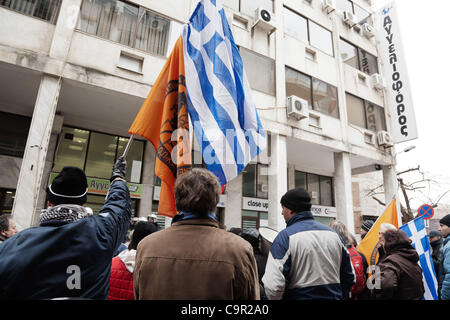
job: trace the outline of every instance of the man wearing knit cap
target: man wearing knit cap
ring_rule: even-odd
[[[295,300],[326,299],[342,299],[347,297],[354,283],[354,275],[349,255],[345,245],[336,232],[326,226],[315,221],[311,212],[311,199],[309,193],[304,188],[297,188],[288,191],[281,199],[281,212],[288,226],[278,234],[271,246],[263,280],[265,292],[268,298],[272,300],[279,299]]]
[[[364,238],[372,227],[374,223],[372,220],[367,220],[362,223],[360,232],[361,236],[361,240],[364,239]]]
[[[113,254],[123,239],[128,229],[131,215],[130,194],[125,180],[126,168],[126,161],[120,156],[115,165],[110,179],[111,183],[105,203],[98,214],[92,215],[82,206],[86,202],[88,189],[86,175],[80,168],[65,166],[47,189],[48,207],[40,214],[40,226],[26,229],[18,233],[0,245],[0,299],[40,299],[67,298],[106,299],[108,295],[111,265]]]
[[[442,300],[450,300],[450,235],[450,214],[448,214],[439,221],[440,223],[439,231],[444,239],[442,254],[442,260],[440,268],[438,280],[439,288]]]

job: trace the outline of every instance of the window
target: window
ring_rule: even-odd
[[[267,173],[268,169],[267,165],[251,163],[244,168],[243,173],[243,186],[242,188],[244,197],[252,197],[257,198],[268,199],[268,175]]]
[[[332,56],[333,56],[333,48],[332,35],[330,31],[326,29],[314,22],[304,17],[285,7],[284,8],[284,33],[296,39],[304,42],[309,44],[314,47]]]
[[[339,119],[338,101],[337,92],[337,88],[326,83],[320,80],[313,78],[313,109],[332,116]]]
[[[357,69],[359,69],[359,64],[358,51],[357,47],[356,47],[341,39],[340,42],[340,53],[342,61],[347,64]]]
[[[311,109],[330,115],[336,118],[339,118],[338,102],[337,88],[320,80],[304,74],[288,67],[285,68],[286,84],[286,96],[295,95],[307,101]]]
[[[384,108],[347,93],[346,96],[347,106],[348,122],[353,124],[367,129],[374,132],[386,130],[386,123],[385,119]]]
[[[248,78],[249,83],[252,89],[263,92],[270,95],[275,96],[275,62],[271,59],[248,50],[240,46],[239,50],[242,58],[245,71]]]
[[[354,14],[356,18],[356,21],[358,21],[358,24],[371,23],[369,24],[373,23],[370,20],[371,14],[361,7],[356,4],[352,1],[348,0],[336,0],[336,6],[338,11],[342,12],[347,11]]]
[[[369,75],[371,75],[378,72],[378,62],[376,57],[365,51],[353,45],[342,39],[340,39],[340,51],[343,62]]]
[[[307,19],[295,13],[291,10],[284,8],[284,33],[298,40],[308,43],[308,23]]]
[[[312,81],[311,77],[297,71],[288,67],[285,68],[286,86],[286,96],[294,95],[299,97],[307,101],[308,101],[308,105],[312,108],[312,98],[311,93]]]
[[[85,172],[87,176],[102,178],[109,178],[111,175],[111,169],[113,166],[116,158],[117,140],[117,136],[113,136],[94,132],[92,132],[90,138],[87,158],[85,168]]]
[[[19,12],[23,14],[42,19],[48,21],[53,24],[56,24],[57,17],[61,1],[59,0],[0,0],[0,6],[6,7],[15,11]]]
[[[260,0],[256,1],[242,0],[222,0],[223,7],[229,7],[235,11],[243,13],[252,17],[256,16],[255,15],[256,8],[263,8],[267,10],[272,13],[274,11],[274,7],[273,0]]]
[[[30,118],[13,114],[8,113],[0,112],[0,154],[16,157],[23,157],[28,135],[29,130],[31,122]]]
[[[87,176],[106,179],[110,178],[112,172],[112,168],[117,158],[122,155],[125,148],[128,142],[129,138],[121,137],[70,127],[63,127],[59,140],[54,163],[53,172],[60,172],[64,166],[75,166],[84,170]],[[126,158],[127,164],[126,181],[134,183],[140,183],[144,148],[144,141],[133,140]]]
[[[331,32],[310,20],[308,21],[309,25],[310,43],[313,47],[321,50],[331,56],[333,56],[333,47],[332,36]]]
[[[0,189],[0,214],[11,214],[14,202],[15,194],[15,190],[9,189]]]
[[[348,122],[356,125],[360,127],[365,128],[366,126],[365,119],[364,104],[364,100],[349,94],[346,94],[347,108]]]
[[[261,225],[262,226],[267,226],[268,224],[268,213],[266,212],[252,211],[246,210],[242,210],[242,228],[254,228],[259,229]]]
[[[332,178],[324,176],[299,171],[295,170],[295,187],[301,187],[305,189],[310,193],[311,199],[311,203],[314,205],[330,206],[334,206],[333,185]]]
[[[146,51],[155,54],[164,55],[167,48],[168,36],[170,21],[147,10],[141,7],[129,4],[125,2],[116,0],[85,0],[82,5],[78,27],[79,30],[132,47]]]

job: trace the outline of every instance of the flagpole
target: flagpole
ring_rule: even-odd
[[[122,157],[125,158],[126,158],[126,157],[131,145],[134,138],[134,134],[131,134],[131,135],[127,144],[123,153]]]

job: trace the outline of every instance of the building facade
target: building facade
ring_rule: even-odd
[[[386,136],[390,129],[390,116],[382,85],[382,58],[378,56],[378,45],[373,30],[374,19],[369,0],[222,0],[228,20],[241,55],[262,123],[268,134],[267,148],[236,178],[228,184],[219,204],[217,214],[226,228],[269,226],[280,231],[285,225],[278,200],[289,188],[304,186],[311,193],[314,214],[320,222],[327,223],[332,219],[341,219],[352,231],[358,228],[360,213],[355,214],[352,187],[352,175],[381,170],[386,198],[391,198],[395,192],[394,153]],[[98,212],[109,186],[109,177],[116,158],[121,155],[129,138],[127,131],[156,79],[183,27],[197,4],[197,0],[122,1],[118,0],[13,0],[0,2],[0,208],[4,212],[12,212],[20,229],[38,224],[40,210],[46,206],[45,189],[56,174],[66,165],[74,165],[84,169],[88,177],[89,193],[87,206]],[[128,167],[127,177],[132,197],[134,215],[142,217],[156,211],[159,198],[159,182],[154,174],[155,152],[151,144],[136,138],[127,157]],[[194,165],[202,166],[201,154],[194,140]],[[170,220],[159,216],[159,223],[168,225]]]

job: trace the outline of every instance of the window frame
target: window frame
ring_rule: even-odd
[[[359,71],[362,72],[367,75],[370,76],[379,72],[379,67],[378,62],[379,64],[379,59],[378,57],[363,49],[353,44],[347,40],[341,37],[340,36],[339,40],[356,49],[356,53],[358,68],[355,68]],[[361,61],[361,51],[363,51],[367,54],[375,58],[376,60],[376,70],[375,72],[371,74],[366,72],[362,70]],[[353,68],[355,67],[349,64],[344,61],[341,62]],[[341,58],[342,59],[341,55],[339,55]]]
[[[118,149],[120,138],[124,138],[129,139],[129,137],[121,136],[103,132],[69,125],[63,125],[63,128],[67,127],[68,128],[84,130],[89,132],[87,140],[86,149],[86,153],[83,160],[83,167],[81,168],[85,173],[87,159],[89,152],[89,148],[91,141],[91,133],[105,134],[106,135],[117,137],[115,152],[115,161],[117,161],[118,156]],[[53,169],[54,168],[58,149],[63,138],[62,131],[59,133],[57,145],[55,151],[53,155],[52,163],[52,167],[51,171],[54,172]],[[143,143],[142,150],[142,162],[144,159],[146,144],[144,140],[136,140]],[[141,166],[139,181],[137,184],[142,184],[142,179],[143,171]],[[88,177],[99,179],[107,179],[103,177],[90,176]],[[135,183],[137,182],[132,182]]]
[[[255,167],[255,171],[253,182],[253,186],[254,194],[252,195],[244,194],[244,175],[243,173],[242,182],[242,197],[247,197],[252,198],[263,199],[267,200],[268,198],[268,194],[269,192],[267,190],[267,197],[258,197],[259,191],[258,193],[258,189],[259,183],[258,174],[263,167],[266,167],[267,171],[268,170],[268,166],[267,164],[251,162],[247,164],[246,168],[250,165],[254,165]],[[270,186],[267,183],[268,187]]]
[[[308,178],[310,175],[315,176],[318,178],[318,190],[319,188],[318,196],[319,206],[326,206],[335,207],[334,183],[334,181],[333,177],[321,175],[319,174],[311,173],[300,170],[295,169],[294,172],[294,184],[295,188],[300,187],[301,187],[307,190],[310,195],[311,195],[310,191],[308,189]],[[331,181],[331,205],[326,205],[322,204],[321,199],[322,201],[322,189],[321,185],[322,179],[326,179]],[[299,173],[304,174],[305,186],[298,186],[295,184],[296,180],[296,173]]]
[[[325,27],[319,23],[310,19],[310,18],[304,16],[296,11],[292,9],[287,6],[283,6],[284,9],[290,11],[294,14],[306,20],[307,32],[307,45],[308,45],[332,57],[335,57],[335,53],[333,37],[333,32]],[[331,55],[323,50],[323,49],[319,48],[314,45],[311,44],[311,43],[311,42],[310,22],[311,22],[329,32],[330,34],[331,45],[332,53]],[[299,41],[303,42],[304,41],[299,39],[295,38],[293,38]],[[284,30],[284,25],[283,27],[283,32]],[[288,34],[291,38],[292,36]],[[284,34],[286,34],[285,31]]]
[[[124,0],[109,0],[112,1],[122,2],[131,6],[137,7],[138,11],[136,17],[136,23],[133,32],[132,39],[132,45],[128,45],[114,40],[111,40],[105,37],[95,34],[89,32],[81,29],[80,28],[81,13],[83,9],[83,6],[87,0],[82,0],[80,8],[80,13],[78,16],[77,22],[75,28],[76,31],[88,34],[88,35],[100,38],[100,39],[110,41],[145,53],[161,57],[166,57],[170,48],[168,47],[169,43],[168,39],[169,39],[171,27],[172,27],[172,19],[167,16],[143,6],[136,3],[132,3],[128,1]],[[141,11],[149,12],[159,17],[167,20],[169,24],[168,32],[167,37],[167,42],[164,49],[162,51],[165,53],[161,54],[149,51],[136,47],[136,42],[138,31],[139,26],[139,22]]]
[[[373,131],[373,130],[369,128],[367,116],[367,109],[369,104],[371,104],[376,107],[381,108],[383,111],[382,116],[383,114],[384,122],[381,126],[381,130],[386,130],[387,128],[386,112],[384,107],[377,104],[364,99],[346,91],[345,94],[347,95],[345,96],[349,95],[362,101],[363,103],[363,108],[365,127],[362,128],[371,132],[379,132],[377,131]],[[359,125],[352,123],[348,121],[348,111],[347,113],[347,119],[348,125],[352,125],[355,126],[360,127]],[[348,108],[347,102],[347,96],[346,98],[346,108]]]
[[[311,85],[309,89],[310,93],[310,97],[311,105],[309,105],[310,110],[329,116],[336,119],[340,119],[339,104],[339,92],[338,87],[332,85],[327,82],[315,77],[309,75],[289,66],[290,65],[285,65],[285,71],[287,67],[289,69],[293,71],[297,72],[310,79],[310,83]],[[338,116],[336,117],[329,113],[324,112],[319,109],[315,109],[314,92],[314,80],[316,80],[324,83],[327,85],[332,87],[336,89],[336,98],[337,106],[336,105]],[[286,82],[286,75],[285,77],[285,84]],[[286,95],[287,97],[287,92]]]

